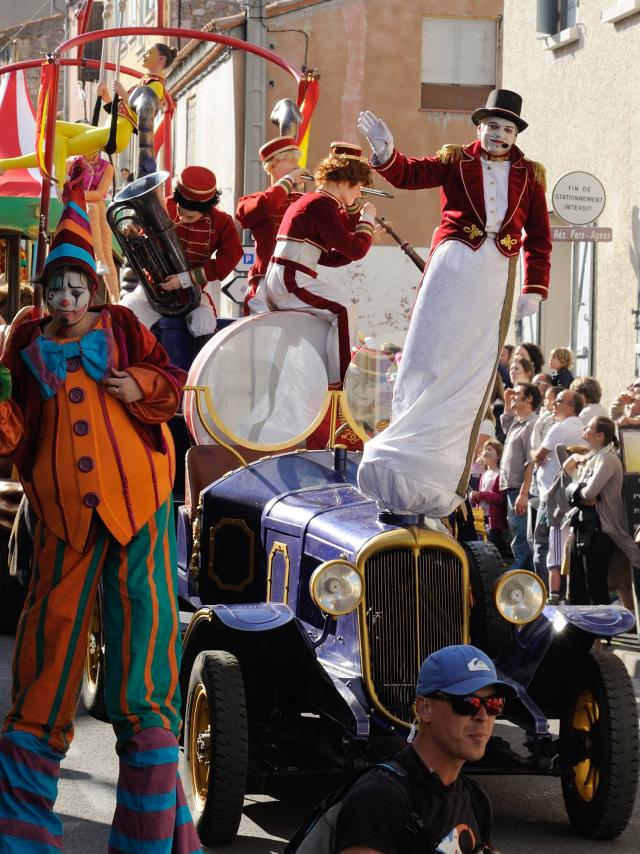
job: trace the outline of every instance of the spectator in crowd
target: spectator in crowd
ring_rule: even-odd
[[[600,384],[594,377],[578,377],[570,384],[570,389],[580,395],[583,405],[580,415],[581,419],[585,425],[593,418],[599,416],[608,417],[608,410],[601,404],[602,390]]]
[[[477,489],[482,475],[485,469],[483,462],[481,458],[482,451],[487,441],[495,438],[495,418],[491,404],[488,404],[484,417],[480,425],[478,437],[474,451],[469,485],[471,489]]]
[[[506,435],[503,453],[500,464],[500,488],[507,493],[508,521],[512,537],[511,545],[514,557],[513,568],[533,569],[532,555],[526,535],[528,495],[531,478],[530,447],[532,430],[537,417],[536,413],[541,401],[539,389],[531,383],[524,383],[505,391],[505,413],[502,417]]]
[[[515,357],[510,364],[509,372],[512,385],[531,383],[534,375],[533,365],[529,359],[525,357]]]
[[[533,366],[534,374],[539,374],[542,370],[545,362],[543,354],[539,346],[532,342],[526,342],[517,346],[513,354],[514,358],[519,358],[524,357],[529,359]]]
[[[537,533],[537,540],[534,536],[540,507],[540,496],[534,469],[529,492],[528,514],[527,535],[533,555],[534,568],[537,573],[541,566],[543,575],[546,571],[546,561],[548,545],[548,526],[541,520]],[[531,451],[532,455],[538,450],[547,434],[555,422],[554,403],[561,388],[549,383],[541,382],[536,383],[534,377],[534,384],[537,385],[543,395],[543,402],[533,429],[531,437]]]
[[[502,380],[500,373],[496,372],[494,384],[491,396],[492,409],[495,421],[495,436],[500,442],[504,443],[504,432],[501,423],[501,417],[504,412],[504,402],[505,386]]]
[[[506,698],[514,695],[513,687],[499,680],[492,660],[478,648],[467,645],[447,646],[431,654],[421,666],[417,681],[415,711],[418,727],[416,739],[392,757],[390,762],[374,767],[360,777],[343,798],[337,818],[335,840],[332,850],[340,854],[402,853],[411,851],[492,852],[492,818],[489,799],[472,779],[461,773],[464,762],[481,760],[493,730],[496,718],[502,712]],[[407,782],[398,782],[400,773]]]
[[[481,476],[478,489],[471,492],[471,503],[483,509],[488,540],[496,546],[502,555],[508,552],[505,536],[507,525],[507,512],[506,495],[504,491],[500,489],[500,460],[502,456],[503,444],[493,438],[484,443],[480,457],[485,470]]]
[[[543,397],[546,391],[552,384],[552,379],[550,374],[541,372],[535,374],[532,380],[532,383],[538,386]]]
[[[619,426],[627,426],[636,424],[640,424],[640,379],[637,379],[628,385],[626,390],[618,395],[610,407],[609,414],[610,418],[616,422]]]
[[[540,503],[534,535],[534,542],[546,532],[538,531],[538,527],[548,526],[548,549],[546,563],[549,582],[549,600],[551,604],[557,604],[560,597],[562,558],[568,531],[555,524],[549,524],[546,506],[546,494],[560,468],[560,462],[555,452],[558,445],[568,445],[579,443],[583,435],[583,424],[579,416],[582,406],[581,398],[576,392],[563,388],[555,399],[553,406],[555,422],[532,457],[534,463],[537,467],[536,480],[540,498]],[[537,573],[543,576],[545,567],[540,564],[536,567]]]
[[[550,352],[549,359],[549,363],[553,384],[562,386],[568,389],[573,381],[574,377],[571,369],[574,359],[572,351],[567,348],[555,348]]]
[[[120,169],[121,181],[123,188],[128,183],[134,182],[134,175],[128,168],[124,167]]]
[[[509,374],[509,367],[513,357],[514,349],[514,345],[510,344],[505,344],[502,349],[500,356],[497,370],[505,388],[512,387]]]
[[[574,454],[567,459],[563,466],[568,475],[577,476],[577,482],[573,486],[572,504],[580,510],[574,516],[575,535],[572,546],[570,597],[571,604],[606,604],[610,603],[608,576],[608,568],[617,546],[627,556],[635,576],[640,566],[640,549],[626,530],[625,523],[626,516],[622,499],[623,471],[622,464],[616,452],[617,446],[614,423],[606,417],[598,416],[590,420],[584,429],[584,437],[591,449],[586,455]]]

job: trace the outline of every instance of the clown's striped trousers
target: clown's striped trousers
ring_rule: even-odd
[[[17,634],[13,665],[13,702],[0,739],[0,854],[46,854],[60,850],[61,824],[53,812],[60,763],[71,742],[91,616],[99,581],[103,583],[103,620],[106,646],[105,693],[106,708],[117,735],[120,764],[117,804],[109,850],[115,854],[189,854],[200,849],[177,772],[180,699],[178,680],[180,640],[176,590],[172,505],[170,498],[128,544],[122,547],[99,522],[94,526],[88,550],[78,553],[40,524],[36,533],[33,578]]]

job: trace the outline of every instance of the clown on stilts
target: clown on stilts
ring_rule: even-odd
[[[185,373],[171,365],[162,347],[125,307],[90,304],[98,283],[89,222],[84,205],[81,169],[77,164],[65,189],[63,213],[41,276],[48,316],[23,322],[11,333],[0,367],[0,454],[11,455],[38,521],[34,539],[33,576],[16,637],[13,661],[12,703],[0,737],[0,834],[2,851],[30,854],[61,849],[62,824],[54,811],[61,762],[71,743],[90,621],[98,586],[102,584],[105,640],[108,651],[105,698],[108,716],[115,730],[120,765],[116,805],[108,852],[190,854],[201,850],[178,775],[180,716],[179,668],[180,640],[171,490],[175,469],[173,444],[166,423],[178,410]]]
[[[551,245],[543,166],[527,159],[515,144],[516,136],[528,126],[521,116],[521,97],[510,90],[492,90],[485,105],[471,114],[479,138],[469,145],[445,145],[434,157],[410,158],[397,151],[387,124],[370,112],[361,113],[357,126],[372,146],[371,166],[395,187],[406,189],[441,188],[442,220],[435,233],[432,248],[414,307],[394,391],[391,425],[366,444],[358,473],[358,484],[364,494],[377,501],[380,508],[402,516],[424,515],[434,519],[448,516],[465,499],[472,457],[480,423],[485,411],[511,315],[518,256],[523,249],[523,286],[517,304],[517,319],[534,314],[548,292]]]

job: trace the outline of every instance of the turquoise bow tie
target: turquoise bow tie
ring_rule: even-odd
[[[78,341],[62,344],[40,336],[21,352],[22,357],[38,383],[42,394],[46,400],[56,394],[67,378],[67,360],[79,356],[83,368],[90,377],[97,381],[102,380],[112,367],[112,333],[107,337],[104,329],[90,331]]]

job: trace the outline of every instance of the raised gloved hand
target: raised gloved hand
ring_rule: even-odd
[[[372,149],[379,164],[384,165],[390,158],[394,147],[394,143],[392,135],[384,121],[379,118],[369,111],[360,112],[357,122],[357,130],[366,137]]]
[[[529,293],[520,295],[517,302],[515,319],[519,320],[537,313],[542,298],[541,295],[533,293]]]
[[[11,397],[12,389],[12,380],[10,372],[4,365],[0,364],[0,402],[3,402],[7,400]]]

